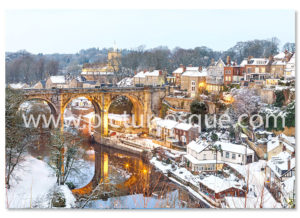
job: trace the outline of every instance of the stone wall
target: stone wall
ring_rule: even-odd
[[[260,92],[260,96],[262,101],[267,104],[273,104],[275,102],[276,98],[275,91],[272,89],[261,89]]]

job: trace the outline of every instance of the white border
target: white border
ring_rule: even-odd
[[[15,217],[30,218],[37,217],[50,218],[64,216],[72,216],[72,218],[99,216],[112,217],[110,216],[129,217],[151,217],[159,215],[166,216],[179,217],[196,216],[194,217],[209,216],[217,216],[226,218],[241,217],[268,217],[272,218],[279,217],[291,217],[297,215],[296,210],[293,212],[285,210],[256,210],[252,211],[246,210],[185,210],[138,210],[134,211],[130,210],[109,210],[105,211],[101,210],[86,210],[82,211],[78,210],[67,210],[59,211],[49,210],[45,211],[37,210],[9,210],[5,209],[4,162],[4,150],[5,144],[4,125],[5,110],[4,112],[5,100],[4,86],[5,76],[5,71],[4,67],[5,61],[5,30],[4,23],[5,15],[4,10],[11,9],[98,9],[187,9],[288,9],[299,10],[299,0],[273,0],[269,1],[255,0],[225,0],[221,1],[211,0],[206,1],[188,0],[149,0],[145,1],[139,0],[107,0],[103,1],[97,0],[36,0],[9,0],[4,2],[1,1],[0,17],[0,40],[1,56],[0,61],[1,82],[2,82],[0,95],[1,103],[1,137],[1,168],[0,197],[0,209],[1,217]],[[273,22],[266,17],[263,23]],[[299,121],[299,115],[296,120]],[[298,28],[298,21],[296,25]]]

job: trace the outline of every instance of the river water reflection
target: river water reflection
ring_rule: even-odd
[[[72,193],[80,200],[77,206],[85,208],[105,208],[109,209],[116,208],[205,208],[209,206],[193,196],[185,189],[169,180],[166,176],[156,169],[146,160],[139,156],[123,151],[101,145],[92,145],[86,140],[79,146],[86,151],[86,155],[80,160],[82,168],[78,173],[72,173],[68,179],[77,186]],[[32,156],[38,157],[46,161],[49,156],[49,151],[45,143],[47,136],[43,135],[38,139],[36,144],[28,150]]]

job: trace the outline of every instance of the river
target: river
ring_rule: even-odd
[[[78,201],[78,207],[85,208],[101,209],[126,208],[130,209],[153,208],[208,208],[206,204],[193,196],[183,187],[170,181],[166,176],[149,163],[149,161],[137,155],[127,152],[102,145],[96,144],[90,144],[87,139],[80,144],[80,148],[85,151],[85,155],[78,162],[78,172],[71,173],[67,182],[72,182],[76,188],[72,190]],[[49,148],[45,145],[48,138],[47,134],[43,134],[35,141],[34,146],[30,147],[29,152],[34,157],[47,161],[50,153]]]

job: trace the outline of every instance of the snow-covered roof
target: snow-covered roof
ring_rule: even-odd
[[[117,86],[120,87],[128,87],[133,85],[133,78],[131,78],[127,77],[123,79],[117,83]]]
[[[295,52],[288,62],[290,64],[295,64]]]
[[[295,142],[295,137],[284,135],[286,134],[282,133],[278,136],[281,138],[285,140],[291,144],[295,145],[296,141]]]
[[[270,61],[266,58],[253,58],[251,59],[250,59],[249,63],[246,64],[250,65],[267,65],[269,62]]]
[[[222,179],[213,175],[212,175],[205,177],[198,181],[207,187],[212,190],[216,193],[218,193],[226,190],[230,188],[236,188],[242,190],[240,183],[233,181],[225,179]]]
[[[11,83],[13,84],[9,84],[10,88],[15,89],[19,89],[26,88],[29,86],[25,83]]]
[[[240,64],[241,67],[244,67],[247,63],[247,59],[244,59]]]
[[[163,128],[169,129],[173,129],[177,124],[178,123],[174,120],[164,119],[160,119],[162,120],[157,120],[157,126],[159,126]]]
[[[286,64],[286,62],[279,60],[277,61],[275,61],[271,64],[274,65],[281,66],[285,66]]]
[[[280,138],[280,136],[277,136],[272,138],[268,141],[267,146],[267,151],[269,152],[273,150],[279,146],[280,145],[280,141],[281,141],[286,148],[287,149],[292,152],[294,152],[295,148],[284,141],[280,140]],[[295,143],[295,141],[293,141],[293,137],[291,137],[285,136],[288,137],[287,141],[290,137],[291,143]]]
[[[218,146],[220,145],[223,151],[229,151],[235,153],[241,154],[245,154],[246,150],[245,151],[245,147],[244,145],[234,144],[233,143],[217,141],[217,142],[214,144]],[[248,148],[247,147],[247,152],[248,156],[250,154],[254,154],[254,151],[252,149]]]
[[[187,131],[193,127],[198,127],[195,125],[193,126],[192,124],[184,123],[179,123],[174,127],[177,129],[178,129],[182,130]]]
[[[184,68],[182,67],[180,67],[173,71],[174,74],[180,74],[184,72]]]
[[[274,59],[281,59],[285,58],[285,53],[284,52],[280,52],[280,53],[274,56]]]
[[[187,146],[187,149],[190,149],[198,153],[202,152],[203,150],[209,146],[210,145],[206,142],[202,140],[193,141],[195,140],[191,141]]]
[[[109,113],[108,115],[108,119],[119,121],[129,121],[130,117],[130,115],[128,114],[117,114]]]
[[[282,177],[280,176],[288,170],[288,162],[290,159],[290,169],[293,169],[295,166],[295,158],[291,158],[291,156],[288,152],[284,151],[273,157],[267,162],[267,164],[271,170],[275,173],[277,177]],[[279,170],[280,168],[281,172]]]
[[[206,77],[207,75],[207,70],[205,68],[200,72],[198,68],[196,67],[187,67],[186,71],[181,75],[183,76],[198,77]],[[194,68],[192,69],[187,69],[189,68]]]
[[[144,71],[141,71],[135,75],[134,78],[145,78],[145,74]]]
[[[160,71],[159,70],[155,70],[151,72],[149,72],[149,71],[145,73],[145,76],[160,76]]]
[[[65,76],[61,75],[57,75],[59,76],[50,76],[50,79],[52,83],[62,84],[67,82],[66,81]]]
[[[205,160],[199,160],[195,158],[195,157],[190,154],[187,154],[183,156],[193,164],[197,165],[204,164],[215,164],[216,162],[216,160],[215,159]],[[225,163],[222,161],[218,160],[217,163]]]
[[[267,144],[267,151],[269,152],[279,146],[279,141],[278,137],[273,137]]]

